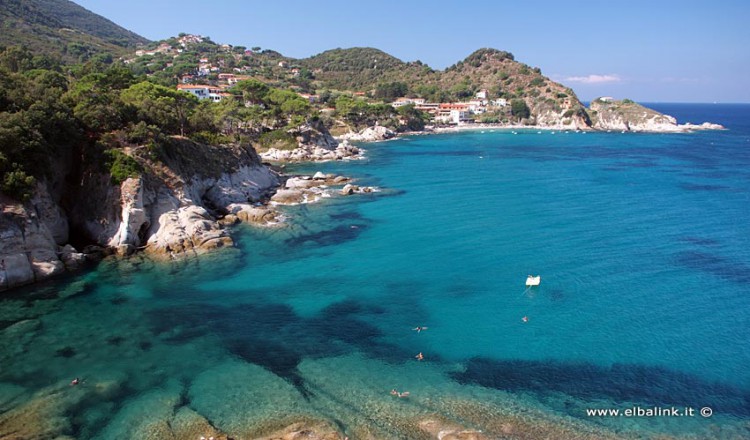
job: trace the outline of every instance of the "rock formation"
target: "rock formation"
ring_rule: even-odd
[[[44,187],[40,185],[36,196],[28,203],[24,205],[0,195],[0,278],[0,291],[17,286],[43,280],[61,273],[68,269],[76,269],[85,259],[84,255],[78,252],[70,245],[65,245],[68,238],[67,218],[50,198]]]
[[[725,129],[720,125],[707,122],[699,125],[689,124],[679,125],[674,117],[660,113],[629,100],[616,100],[607,97],[596,99],[592,101],[588,112],[594,129],[601,130],[645,132],[682,132],[698,130],[706,130]]]
[[[75,225],[98,244],[115,249],[121,254],[128,254],[142,247],[149,253],[165,257],[175,257],[186,254],[200,254],[214,249],[232,245],[232,240],[217,219],[230,213],[240,220],[264,222],[268,217],[237,213],[253,211],[253,204],[262,200],[279,184],[278,175],[262,164],[252,148],[245,146],[214,147],[197,144],[187,140],[176,140],[172,145],[161,164],[146,164],[147,171],[139,177],[128,178],[117,187],[102,185],[101,176],[92,176],[83,186],[89,188],[90,197],[79,202],[74,209]]]
[[[385,127],[376,125],[376,126],[366,128],[357,133],[350,132],[339,137],[341,140],[348,141],[373,142],[390,139],[396,136],[395,132]]]

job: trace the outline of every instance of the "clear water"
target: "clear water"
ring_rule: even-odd
[[[0,303],[0,431],[11,416],[39,412],[35,422],[81,439],[159,438],[160,423],[202,419],[236,438],[251,438],[303,417],[328,422],[335,430],[355,438],[422,438],[419,423],[427,419],[483,431],[495,439],[510,434],[525,438],[650,438],[663,435],[685,438],[750,438],[750,132],[750,105],[652,105],[685,121],[723,123],[729,131],[685,134],[649,134],[481,131],[410,138],[368,146],[369,161],[300,167],[300,171],[334,172],[357,177],[361,183],[388,188],[384,193],[323,200],[320,204],[289,207],[290,226],[273,230],[235,229],[239,250],[165,267],[138,260],[107,262],[84,275],[6,295]],[[695,407],[695,417],[587,417],[585,408],[628,408],[635,406]],[[542,275],[541,286],[525,291],[526,275]],[[390,389],[411,392],[409,399],[393,398]],[[710,406],[715,415],[703,419],[696,412]],[[183,438],[202,433],[193,423]],[[84,378],[83,386],[69,387],[72,377]]]

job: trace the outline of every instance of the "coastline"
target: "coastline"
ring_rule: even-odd
[[[111,276],[65,294],[71,303],[40,307],[54,310],[65,306],[82,319],[79,332],[59,331],[54,325],[63,322],[57,317],[38,319],[39,304],[15,318],[20,320],[4,335],[6,340],[19,341],[29,353],[61,351],[54,362],[29,362],[25,352],[6,365],[18,377],[44,372],[38,376],[59,381],[54,389],[20,384],[38,393],[32,403],[7,415],[42,414],[28,426],[47,426],[45,419],[65,420],[97,413],[84,405],[106,405],[113,395],[119,399],[110,438],[170,438],[169,429],[179,438],[240,438],[273,439],[440,438],[446,439],[533,438],[583,439],[696,438],[649,431],[680,426],[676,421],[635,422],[618,426],[618,422],[572,417],[593,405],[618,406],[608,400],[594,402],[551,391],[535,402],[531,392],[512,392],[455,381],[455,377],[472,371],[470,362],[443,360],[425,350],[426,362],[415,362],[409,348],[431,341],[450,320],[466,320],[459,315],[431,324],[432,330],[417,336],[404,325],[404,338],[415,337],[398,349],[386,346],[382,359],[361,352],[310,354],[303,346],[312,341],[329,339],[334,329],[344,330],[350,343],[358,345],[372,333],[367,325],[399,314],[411,321],[413,305],[383,313],[358,300],[370,294],[356,290],[360,279],[369,279],[351,256],[331,266],[315,266],[315,262],[334,252],[324,246],[344,242],[343,234],[365,232],[364,241],[374,232],[365,216],[357,218],[349,200],[303,210],[315,221],[290,222],[288,228],[237,228],[272,242],[260,244],[239,238],[237,252],[220,252],[176,264],[191,271],[167,275],[169,268],[159,269],[160,282],[155,286],[138,277],[153,267],[134,259],[105,262]],[[267,264],[251,277],[228,283],[216,281],[202,286],[204,276],[231,278],[245,266]],[[254,336],[250,342],[225,352],[215,349],[236,334]],[[295,348],[303,354],[296,370],[279,368],[275,358],[286,362]],[[149,308],[167,295],[184,296],[189,304],[164,304],[158,311]],[[718,413],[710,422],[728,436],[735,427]],[[281,257],[267,249],[292,242],[299,253]],[[471,285],[464,291],[448,284],[450,295],[473,295],[482,287]],[[258,278],[273,277],[276,270],[287,275],[277,284],[264,285]],[[393,275],[389,291],[403,284],[410,290],[409,279]],[[552,306],[563,307],[574,298],[563,291]],[[95,309],[109,325],[84,321]],[[68,382],[79,375],[86,378],[83,387],[71,387]],[[391,388],[412,393],[407,399],[388,394]],[[40,286],[38,296],[48,298],[56,289]],[[286,284],[299,273],[306,279],[300,286]],[[241,306],[231,301],[243,293],[251,299]],[[116,437],[118,427],[130,427],[132,435]],[[335,163],[330,167],[337,171],[360,167]],[[103,353],[112,356],[116,363],[96,362]],[[289,186],[307,185],[309,180],[298,176]],[[267,316],[280,313],[282,320],[269,324]],[[684,425],[705,428],[699,421],[679,421]],[[191,341],[196,333],[209,351]],[[147,419],[139,408],[155,409]],[[482,317],[472,315],[474,325],[482,325]],[[540,315],[533,315],[532,326],[542,322]],[[395,188],[410,188],[385,178]],[[297,300],[295,309],[279,306]],[[149,343],[147,351],[138,347],[144,340]],[[388,323],[388,328],[401,327],[397,321]],[[506,374],[525,370],[517,365]],[[293,345],[276,352],[282,343]],[[103,280],[108,287],[93,286]],[[31,335],[20,339],[11,338],[21,334]],[[80,346],[69,341],[86,340]],[[341,285],[345,277],[354,282]],[[541,329],[529,326],[519,331]],[[268,346],[261,342],[271,335]],[[220,256],[227,262],[212,260]]]

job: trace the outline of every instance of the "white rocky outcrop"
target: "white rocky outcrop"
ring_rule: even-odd
[[[45,221],[37,215],[36,205],[30,204],[25,206],[2,197],[2,210],[0,214],[0,291],[37,281],[41,281],[61,273],[68,269],[73,269],[79,266],[81,262],[85,261],[85,256],[79,253],[71,246],[60,247],[55,240],[55,235],[50,229]],[[56,212],[52,220],[58,217]]]
[[[128,254],[139,248],[143,248],[149,253],[169,257],[177,257],[184,254],[198,254],[234,244],[232,239],[209,209],[234,215],[238,220],[256,223],[270,222],[275,219],[275,215],[262,214],[252,209],[251,203],[257,203],[269,190],[279,185],[278,176],[263,165],[243,165],[233,172],[223,173],[216,177],[192,176],[188,183],[169,188],[161,182],[141,177],[128,179],[120,185],[120,211],[102,223],[116,225],[116,232],[106,241],[107,245],[116,249],[122,254]]]
[[[724,129],[722,125],[706,122],[700,125],[688,124],[678,124],[676,118],[642,106],[629,100],[614,100],[610,98],[598,98],[591,102],[589,113],[591,117],[593,128],[598,130],[617,131],[652,132],[664,132],[668,133],[685,132],[699,130],[711,130]]]
[[[352,184],[346,184],[340,191],[341,195],[363,194],[368,193],[379,192],[379,189],[375,187],[365,186],[360,187],[360,186]]]
[[[350,183],[351,179],[347,177],[333,174],[323,174],[321,171],[312,176],[295,176],[289,177],[285,183],[285,189],[278,190],[271,199],[271,203],[275,205],[293,205],[318,202],[320,199],[331,197],[337,194],[341,195],[362,194],[367,193],[380,192],[379,188],[365,186],[361,187]]]
[[[350,132],[339,137],[339,139],[347,141],[369,142],[373,142],[387,140],[395,137],[396,133],[392,130],[382,126],[374,126],[372,127],[368,127],[357,133],[353,132]]]
[[[690,123],[680,124],[679,127],[686,131],[691,131],[714,130],[724,130],[726,129],[723,125],[707,122],[700,124],[694,124]]]
[[[319,162],[349,160],[364,159],[364,150],[351,145],[346,141],[339,144],[333,149],[324,148],[312,145],[303,145],[292,150],[285,150],[272,148],[260,154],[261,158],[266,161],[279,162]]]

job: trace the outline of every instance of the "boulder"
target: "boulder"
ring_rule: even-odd
[[[190,205],[163,214],[159,217],[156,229],[149,239],[146,250],[150,253],[157,256],[176,257],[186,253],[197,254],[204,253],[215,249],[234,245],[232,239],[208,213],[205,209],[199,206]]]
[[[308,175],[303,177],[292,177],[287,180],[284,186],[289,189],[304,189],[313,187],[317,186],[321,184],[318,180],[311,180]]]
[[[354,194],[354,193],[359,191],[359,187],[355,185],[351,184],[346,184],[342,189],[340,193],[343,195],[349,195]]]
[[[30,283],[34,281],[34,272],[31,263],[25,253],[21,253],[10,255],[4,255],[0,264],[0,289],[5,289]]]
[[[246,204],[233,204],[228,207],[231,213],[240,221],[251,224],[266,225],[277,222],[278,220],[277,215],[279,214],[274,210],[264,206],[254,206]]]
[[[304,194],[301,190],[295,189],[288,189],[284,190],[279,190],[271,197],[271,201],[278,204],[298,204],[304,202]]]
[[[81,268],[83,264],[87,261],[86,255],[77,251],[73,246],[68,244],[68,245],[63,246],[60,252],[60,258],[64,265],[67,270],[73,271]]]

